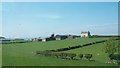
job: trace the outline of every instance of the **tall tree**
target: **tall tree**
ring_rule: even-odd
[[[117,42],[114,38],[110,38],[109,40],[105,42],[106,46],[105,47],[105,53],[108,53],[108,55],[116,53],[118,53],[118,40]]]

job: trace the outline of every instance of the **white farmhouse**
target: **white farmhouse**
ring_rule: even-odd
[[[90,37],[91,36],[89,31],[87,32],[81,32],[81,37]]]

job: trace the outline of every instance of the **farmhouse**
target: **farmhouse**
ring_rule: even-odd
[[[90,37],[91,36],[89,31],[87,32],[81,32],[81,37]]]

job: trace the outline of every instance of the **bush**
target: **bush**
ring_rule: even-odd
[[[80,54],[78,55],[81,60],[83,58],[83,54]]]
[[[114,62],[111,60],[116,60],[119,65],[120,63],[120,54],[110,54],[109,56],[110,62]]]
[[[57,58],[59,58],[60,54],[61,53],[53,53],[55,52],[51,53],[52,55],[53,56]]]
[[[76,54],[72,53],[68,54],[68,55],[71,59],[75,59],[73,58],[76,57]]]
[[[61,58],[65,58],[69,55],[67,53],[61,53]]]
[[[40,51],[36,51],[36,54],[42,54],[44,52]]]
[[[90,61],[91,57],[92,59],[92,54],[85,54],[85,56],[84,57]]]
[[[110,60],[120,60],[120,54],[110,54],[109,56]]]
[[[51,52],[44,52],[44,55],[47,56],[51,56]]]
[[[36,51],[37,56],[38,54],[46,56],[51,56],[51,51]]]
[[[64,49],[62,48],[58,49],[56,50],[58,51],[62,51]]]

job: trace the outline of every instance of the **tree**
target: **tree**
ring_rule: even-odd
[[[108,53],[108,55],[116,53],[118,50],[118,40],[117,42],[114,38],[110,38],[109,40],[105,42],[105,53]]]
[[[111,60],[118,60],[118,57],[116,56],[119,56],[119,52],[120,52],[119,50],[120,46],[118,46],[118,44],[120,41],[120,40],[116,40],[115,38],[110,38],[109,40],[105,42],[105,53],[107,53],[109,58],[109,61],[112,62],[114,62]],[[117,53],[118,55],[116,55]]]

